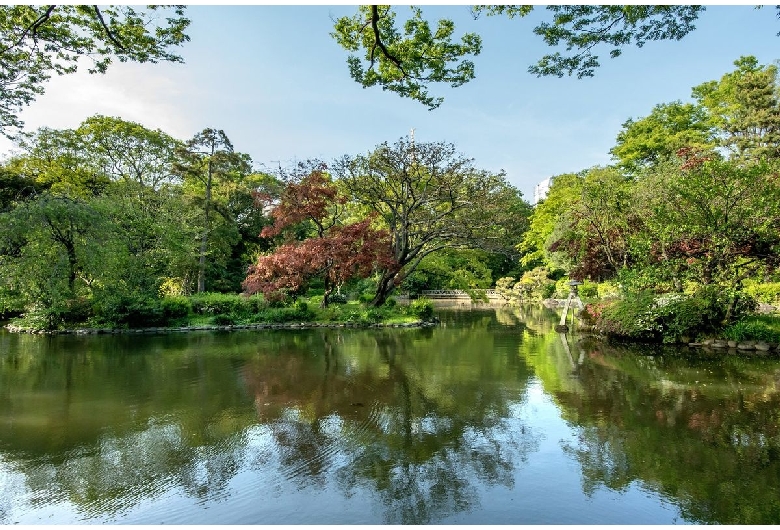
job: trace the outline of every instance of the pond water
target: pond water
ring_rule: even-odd
[[[178,333],[165,335],[37,336],[0,333],[0,524],[277,524],[429,523],[518,524],[591,524],[780,523],[780,360],[656,347],[621,347],[554,333],[555,313],[541,308],[441,311],[442,325],[426,329],[333,329]]]

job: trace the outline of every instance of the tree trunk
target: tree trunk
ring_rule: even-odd
[[[68,284],[71,294],[73,294],[73,291],[77,274],[78,263],[74,244],[68,240],[65,244],[69,265],[69,271]]]
[[[201,293],[205,292],[205,277],[206,255],[207,250],[210,214],[211,191],[213,171],[211,158],[208,162],[208,172],[205,195],[205,223],[200,245],[198,275],[198,283],[197,292]]]
[[[324,290],[323,299],[320,305],[321,308],[324,308],[328,306],[330,302],[330,295],[332,294],[333,288],[326,273],[324,280]]]
[[[396,274],[384,272],[378,284],[376,294],[372,301],[372,305],[375,307],[381,307],[395,288],[394,279],[395,281]]]

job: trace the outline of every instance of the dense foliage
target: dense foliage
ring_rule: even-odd
[[[369,157],[345,158],[337,162],[341,178],[334,178],[323,163],[312,162],[274,176],[253,171],[250,156],[236,151],[224,131],[208,127],[186,142],[116,117],[92,116],[75,129],[41,129],[19,143],[20,153],[5,162],[0,170],[3,187],[0,202],[0,314],[5,318],[23,315],[25,325],[49,329],[82,325],[131,327],[168,325],[201,314],[199,294],[234,293],[226,306],[207,316],[224,321],[304,319],[305,314],[295,310],[296,299],[319,291],[318,306],[357,300],[376,309],[367,316],[343,318],[371,321],[388,316],[380,313],[394,290],[401,286],[414,294],[445,281],[457,286],[490,287],[494,276],[510,269],[530,207],[502,176],[475,169],[471,161],[456,154],[452,146],[440,144],[381,146]],[[271,307],[243,307],[258,297],[249,296],[239,304],[235,295],[243,290],[247,296],[259,292]],[[434,267],[437,277],[424,275]],[[418,276],[411,277],[426,258]]]
[[[416,144],[413,140],[401,139],[393,145],[382,144],[369,154],[352,157],[346,156],[337,163],[336,172],[347,193],[358,207],[375,214],[389,234],[391,264],[380,269],[380,276],[373,304],[381,306],[389,295],[411,275],[426,257],[445,249],[481,249],[493,254],[515,254],[514,247],[525,231],[528,206],[518,191],[507,182],[503,172],[496,174],[474,167],[473,161],[458,153],[453,145],[441,142]]]
[[[253,171],[250,157],[236,150],[223,130],[207,128],[185,141],[116,117],[92,116],[74,130],[42,128],[19,143],[20,152],[0,166],[0,316],[23,316],[28,325],[49,328],[87,324],[124,326],[159,325],[196,315],[239,323],[277,309],[302,319],[301,299],[345,318],[369,322],[382,318],[397,290],[415,296],[429,289],[463,289],[479,300],[478,290],[495,286],[508,302],[534,302],[568,295],[568,280],[581,280],[580,293],[586,301],[601,300],[587,311],[602,331],[634,339],[673,341],[715,332],[729,325],[735,335],[755,328],[743,323],[755,305],[780,303],[780,97],[776,67],[761,65],[752,56],[735,60],[736,70],[692,88],[693,103],[656,104],[647,118],[627,119],[617,136],[614,166],[592,168],[555,177],[547,197],[532,208],[502,174],[482,170],[447,142],[415,143],[412,138],[381,144],[368,154],[342,157],[330,165],[314,160],[273,176]],[[202,297],[219,297],[209,293],[233,293],[218,311],[201,313]],[[409,310],[428,315],[427,302],[416,302]],[[288,317],[267,313],[270,321]]]
[[[691,90],[696,103],[675,103],[656,105],[648,117],[625,122],[612,152],[617,165],[604,168],[599,167],[555,178],[546,199],[535,207],[529,229],[520,245],[526,264],[542,265],[575,278],[616,284],[622,300],[591,309],[592,316],[603,331],[625,337],[671,341],[716,330],[738,319],[758,301],[772,304],[778,300],[771,286],[780,279],[780,98],[776,66],[760,66],[752,56],[735,60],[736,69],[717,80],[704,83]]]
[[[220,158],[205,163],[213,168],[211,187],[200,179],[188,145],[160,131],[112,117],[94,116],[73,130],[42,129],[20,144],[21,153],[5,162],[2,173],[11,185],[0,206],[0,294],[1,312],[7,316],[22,312],[40,315],[50,328],[90,318],[121,323],[132,312],[143,313],[147,299],[156,300],[162,295],[190,294],[201,283],[216,291],[238,291],[251,255],[263,246],[258,233],[268,221],[253,204],[252,193],[273,177],[252,172],[247,155],[232,155],[242,163],[222,164]],[[206,206],[213,215],[206,219]]]

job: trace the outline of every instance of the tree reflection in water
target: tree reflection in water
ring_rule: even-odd
[[[565,417],[578,431],[577,443],[563,446],[581,466],[584,492],[590,496],[601,486],[621,492],[635,482],[662,495],[679,506],[683,517],[694,522],[724,524],[776,524],[780,522],[780,395],[777,382],[780,378],[780,360],[667,347],[616,346],[594,341],[586,341],[579,345],[588,360],[579,369],[576,381],[547,377],[544,388],[554,395]],[[554,344],[550,344],[546,361],[550,363],[559,354]]]
[[[270,426],[283,475],[303,487],[324,486],[333,475],[346,497],[363,488],[376,492],[386,523],[420,524],[438,520],[454,513],[470,510],[479,505],[479,485],[512,487],[517,466],[539,445],[530,428],[511,418],[510,405],[521,393],[526,381],[521,379],[514,388],[490,383],[507,368],[490,360],[482,367],[488,370],[477,377],[472,363],[452,363],[448,374],[427,371],[428,362],[440,367],[447,345],[435,352],[419,352],[420,333],[379,332],[362,335],[357,344],[345,345],[342,336],[323,335],[322,372],[301,369],[306,361],[290,352],[283,355],[264,357],[246,367],[245,378],[255,394],[255,402],[262,421]]]
[[[689,522],[780,524],[780,361],[775,358],[748,358],[720,353],[710,356],[672,348],[619,347],[595,342],[563,345],[549,314],[523,309],[445,315],[443,326],[434,329],[344,330],[148,336],[41,337],[0,335],[0,522],[10,524],[21,514],[34,513],[28,520],[107,522],[132,521],[146,506],[156,506],[166,521],[232,522],[256,517],[258,522],[294,522],[323,506],[289,506],[264,500],[316,492],[336,506],[328,522],[339,522],[337,509],[352,499],[376,508],[364,520],[392,523],[425,523],[463,520],[501,502],[508,506],[507,517],[535,502],[539,520],[560,521],[554,510],[521,477],[537,473],[549,493],[559,473],[566,484],[574,461],[587,499],[573,499],[573,505],[616,510],[617,519],[635,506],[618,495],[604,501],[598,490],[658,492],[641,498],[646,506],[672,502]],[[559,445],[549,438],[544,450],[563,448],[566,454],[535,453],[551,424],[529,411],[529,380],[553,413],[553,428],[576,435]],[[206,521],[204,513],[230,513],[234,506],[244,507],[226,520]],[[168,517],[169,499],[186,512]],[[529,497],[516,505],[503,501],[522,492]]]

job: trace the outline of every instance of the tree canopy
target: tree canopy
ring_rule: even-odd
[[[440,142],[416,143],[408,139],[401,139],[392,145],[384,143],[367,155],[346,156],[338,162],[334,170],[352,199],[378,215],[389,232],[393,265],[383,270],[373,303],[380,306],[387,297],[420,263],[427,255],[445,248],[482,248],[497,251],[513,249],[517,237],[525,228],[524,218],[513,215],[522,209],[522,200],[517,191],[507,183],[503,173],[495,174],[475,168],[472,160],[460,155],[452,144]]]
[[[780,243],[780,187],[777,182],[780,156],[778,89],[775,65],[760,65],[753,56],[736,59],[734,71],[692,88],[694,103],[677,102],[656,105],[648,117],[626,120],[611,152],[618,162],[614,167],[596,168],[555,178],[546,199],[536,206],[531,216],[530,227],[521,244],[524,265],[545,264],[550,270],[560,268],[576,279],[615,280],[628,292],[683,293],[706,289],[729,298],[726,320],[742,294],[745,279],[778,278]]]
[[[197,292],[201,293],[206,291],[206,267],[209,256],[213,258],[215,252],[209,252],[209,244],[214,242],[214,238],[210,235],[217,230],[213,213],[219,214],[224,218],[229,219],[231,214],[221,207],[220,200],[215,200],[215,195],[221,187],[230,188],[230,183],[244,179],[251,171],[251,160],[248,155],[234,151],[232,144],[223,130],[207,128],[194,136],[178,149],[176,162],[173,167],[173,171],[182,177],[190,191],[195,204],[202,213],[200,225],[201,230],[198,269]],[[233,239],[239,236],[234,229],[229,234],[222,232],[222,239]]]
[[[323,307],[328,305],[334,288],[339,288],[350,279],[367,277],[378,268],[391,266],[387,231],[372,227],[374,214],[353,222],[348,218],[346,208],[347,198],[342,195],[326,173],[325,165],[316,165],[298,182],[289,182],[278,200],[265,193],[257,193],[258,206],[269,209],[274,223],[265,227],[261,233],[262,237],[273,237],[288,232],[285,242],[268,254],[259,256],[254,264],[249,267],[246,279],[243,284],[245,292],[251,294],[262,292],[267,299],[282,298],[289,294],[297,294],[313,277],[320,276],[324,281]],[[295,235],[303,235],[303,241],[295,241]]]

